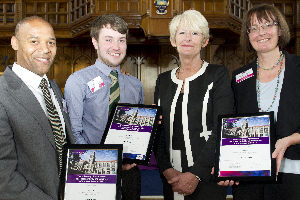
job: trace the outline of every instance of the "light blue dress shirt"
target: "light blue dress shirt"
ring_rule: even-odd
[[[95,64],[87,67],[70,75],[66,83],[64,91],[65,97],[67,104],[68,112],[70,117],[72,129],[77,144],[99,144],[107,124],[109,111],[109,100],[111,80],[109,76],[112,69],[98,60],[96,60]],[[144,102],[144,91],[141,82],[136,78],[134,76],[121,74],[120,67],[117,68],[118,74],[118,78],[120,90],[120,103],[143,104]]]

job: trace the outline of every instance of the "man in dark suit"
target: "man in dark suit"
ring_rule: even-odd
[[[56,41],[53,29],[49,23],[41,18],[35,16],[24,19],[17,24],[15,34],[11,39],[12,48],[16,50],[17,60],[13,65],[8,67],[0,78],[0,200],[59,200],[59,187],[62,165],[62,146],[68,142],[73,142],[69,119],[63,105],[63,96],[59,88],[55,82],[49,81],[46,75],[54,59],[56,52]],[[50,98],[46,99],[44,90],[47,90]],[[56,120],[55,125],[52,120]]]

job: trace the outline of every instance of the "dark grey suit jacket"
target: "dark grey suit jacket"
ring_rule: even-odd
[[[59,199],[59,183],[57,155],[53,133],[48,119],[35,96],[20,78],[11,70],[11,66],[9,66],[0,78],[0,200],[55,200]],[[50,81],[51,86],[57,99],[60,104],[61,109],[63,113],[66,126],[66,130],[69,142],[73,143],[73,135],[71,131],[68,115],[62,109],[62,100],[63,96],[59,88],[55,82]]]

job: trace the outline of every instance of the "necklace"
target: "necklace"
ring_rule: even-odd
[[[258,107],[260,112],[266,112],[270,111],[270,110],[272,107],[276,99],[279,86],[280,78],[281,69],[283,62],[283,57],[284,56],[280,56],[280,60],[278,60],[279,62],[278,61],[277,65],[280,64],[279,67],[280,65],[278,72],[277,81],[275,90],[273,98],[271,105],[266,109],[268,110],[262,110],[260,103],[260,91],[259,74],[259,68],[262,68],[259,66],[258,59],[257,57],[257,63],[256,61],[257,67],[257,77],[256,84],[257,82],[256,86],[257,94]],[[282,53],[280,54],[282,55]]]
[[[263,70],[272,70],[276,67],[277,67],[279,63],[283,60],[283,54],[281,50],[280,52],[280,56],[278,60],[273,67],[269,68],[266,68],[262,67],[262,65],[258,67],[261,68]],[[257,61],[258,63],[258,60]]]

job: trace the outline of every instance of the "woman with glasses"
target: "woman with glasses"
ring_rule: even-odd
[[[245,113],[266,112],[273,111],[275,117],[276,141],[275,150],[271,156],[277,160],[277,168],[279,184],[249,184],[241,182],[238,186],[233,187],[234,200],[264,200],[268,199],[273,200],[279,199],[300,200],[300,92],[300,57],[290,54],[282,49],[290,41],[290,35],[289,28],[286,21],[283,16],[277,8],[266,4],[261,4],[250,9],[246,15],[242,26],[241,39],[242,46],[250,52],[256,52],[257,56],[253,62],[233,72],[232,83],[235,97],[236,109],[238,113]]]
[[[208,44],[209,38],[209,33],[208,22],[201,13],[195,10],[188,10],[174,17],[170,24],[170,41],[172,46],[177,49],[180,62],[180,67],[174,69],[160,74],[156,82],[155,95],[155,102],[162,107],[163,122],[163,126],[157,152],[157,159],[159,168],[163,176],[164,200],[200,200],[204,199],[215,200],[222,200],[226,199],[227,187],[218,186],[213,180],[213,176],[211,172],[214,165],[214,156],[216,141],[217,118],[219,114],[233,113],[233,94],[231,89],[228,71],[225,66],[210,64],[201,59],[201,50]]]

